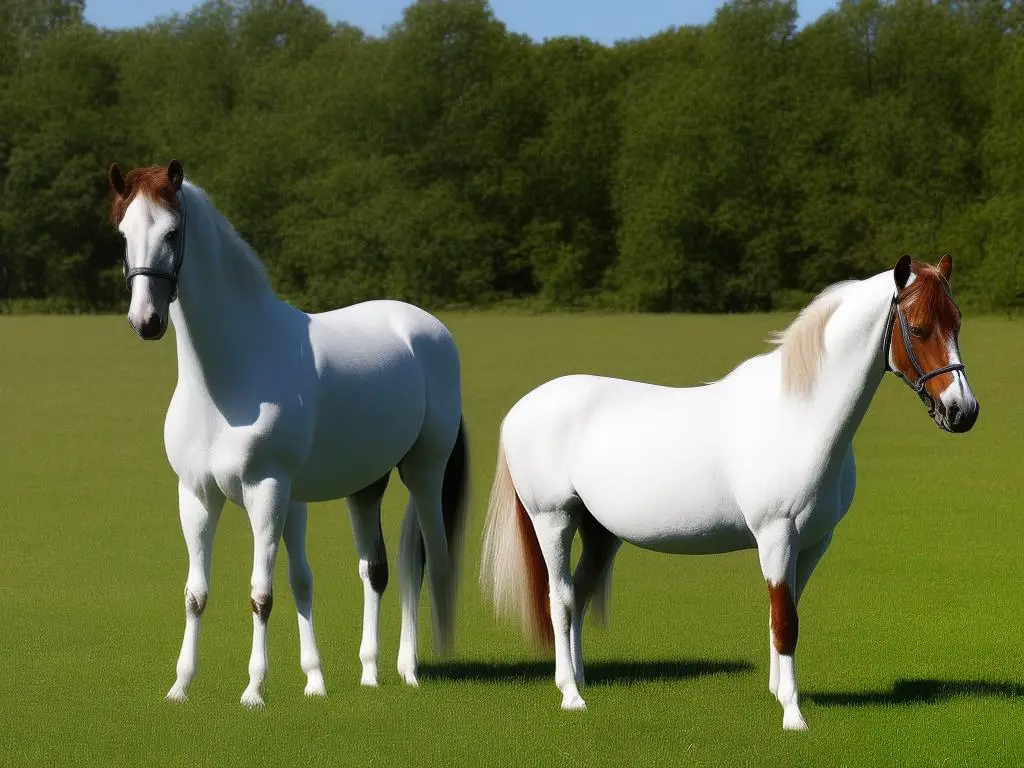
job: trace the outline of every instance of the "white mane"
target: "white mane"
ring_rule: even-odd
[[[812,392],[816,382],[824,349],[824,332],[828,321],[842,302],[842,295],[836,295],[841,288],[858,281],[848,280],[829,285],[808,304],[784,331],[773,333],[768,341],[779,346],[782,360],[782,389],[788,394],[799,397],[807,396]]]
[[[264,265],[252,249],[238,233],[227,219],[213,204],[204,190],[186,179],[182,185],[182,191],[188,190],[186,206],[186,229],[190,226],[202,226],[208,223],[214,226],[219,239],[227,246],[224,250],[224,255],[232,260],[232,264],[224,266],[236,281],[248,281],[252,289],[263,288],[272,291],[272,286],[268,274]],[[198,207],[205,209],[206,216],[195,209]]]

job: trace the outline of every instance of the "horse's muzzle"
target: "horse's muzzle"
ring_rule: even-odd
[[[980,411],[980,406],[975,400],[973,409],[969,410],[962,410],[955,404],[951,406],[947,410],[947,419],[951,431],[955,433],[965,433],[972,429],[976,422]]]
[[[158,313],[154,313],[150,315],[138,326],[129,318],[129,322],[135,332],[143,340],[158,340],[162,338],[166,330],[166,324]]]
[[[955,403],[946,408],[940,406],[935,412],[935,421],[943,430],[953,433],[965,433],[971,430],[976,423],[980,410],[980,405],[975,400],[970,410],[963,410]]]

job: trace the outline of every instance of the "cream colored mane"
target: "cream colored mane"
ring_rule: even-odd
[[[827,287],[807,305],[784,331],[773,333],[769,341],[779,346],[782,360],[782,384],[784,393],[798,397],[805,397],[812,392],[817,379],[824,350],[824,333],[827,322],[842,302],[842,297],[835,294],[839,289],[855,281],[843,281]]]

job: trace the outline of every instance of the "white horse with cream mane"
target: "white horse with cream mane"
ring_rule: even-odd
[[[439,320],[417,307],[394,301],[372,301],[320,314],[306,314],[276,298],[262,264],[200,189],[187,181],[177,160],[164,167],[139,168],[124,176],[114,164],[108,176],[115,195],[110,216],[125,240],[124,275],[131,293],[128,321],[141,339],[161,339],[171,318],[176,329],[178,380],[165,418],[164,437],[167,458],[178,477],[179,518],[190,558],[184,598],[185,628],[175,681],[166,698],[183,701],[195,671],[200,620],[208,601],[213,539],[226,498],[245,508],[253,530],[254,552],[250,601],[254,625],[248,682],[240,700],[247,706],[263,706],[262,686],[267,668],[267,624],[273,603],[272,574],[281,537],[287,548],[290,582],[298,614],[301,667],[307,676],[306,695],[326,695],[312,619],[312,578],[305,552],[307,503],[346,497],[364,586],[363,634],[359,651],[363,685],[377,686],[379,602],[389,577],[380,521],[380,502],[394,467],[410,492],[398,558],[403,618],[397,670],[408,684],[417,685],[417,607],[425,558],[437,651],[449,649],[453,626],[456,559],[467,494],[468,454],[462,420],[459,356],[452,336]]]
[[[794,659],[798,630],[797,605],[806,584],[854,497],[855,475],[852,439],[886,370],[891,370],[916,390],[938,426],[949,432],[967,432],[980,411],[966,378],[958,347],[960,316],[949,289],[952,259],[946,254],[935,268],[904,256],[893,269],[864,280],[838,284],[820,294],[779,337],[777,350],[747,360],[719,381],[701,387],[677,388],[588,375],[565,376],[541,385],[516,403],[502,422],[496,471],[485,530],[481,579],[490,590],[497,612],[519,611],[527,635],[554,644],[555,676],[564,709],[583,709],[582,617],[591,597],[599,620],[604,617],[613,558],[623,540],[646,549],[682,554],[704,554],[756,548],[769,594],[769,689],[782,705],[784,729],[807,728],[799,707]],[[579,530],[583,548],[574,574],[570,573],[570,544]]]

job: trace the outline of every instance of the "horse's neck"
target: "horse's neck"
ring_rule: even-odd
[[[258,358],[260,338],[264,337],[277,302],[270,288],[260,276],[251,273],[254,266],[245,262],[246,256],[232,251],[240,246],[229,228],[217,219],[218,214],[194,195],[187,200],[185,255],[178,290],[178,300],[170,307],[178,351],[179,378],[201,380],[209,386],[212,379],[243,373],[248,362]]]
[[[844,453],[860,425],[884,375],[887,351],[884,347],[886,331],[894,288],[891,272],[886,272],[847,287],[842,302],[829,321],[825,330],[825,357],[820,376],[813,393],[810,416],[819,428],[823,451]]]

